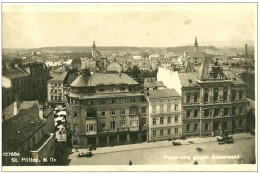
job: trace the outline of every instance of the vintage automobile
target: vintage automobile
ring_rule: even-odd
[[[222,139],[217,138],[217,140],[220,146],[220,144],[230,143],[234,143],[233,137],[231,136],[226,135],[221,138]]]
[[[172,142],[173,146],[176,146],[181,145],[181,142],[176,142],[174,141]]]
[[[83,152],[78,154],[78,157],[92,157],[93,155],[91,151],[87,151],[89,152],[83,153]]]

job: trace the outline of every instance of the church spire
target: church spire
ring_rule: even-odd
[[[195,48],[196,53],[198,48],[197,36],[195,36],[195,42],[194,44]]]
[[[95,61],[96,59],[96,48],[95,41],[93,41],[92,52],[92,56],[94,59]]]

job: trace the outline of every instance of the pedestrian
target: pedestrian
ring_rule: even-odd
[[[76,146],[76,152],[78,152],[78,148]]]
[[[196,161],[195,160],[194,165],[198,165],[198,162]]]
[[[132,165],[132,161],[130,159],[129,163],[130,167]]]

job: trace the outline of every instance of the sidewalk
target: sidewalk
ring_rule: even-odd
[[[108,147],[100,147],[95,150],[92,151],[93,154],[101,154],[117,152],[133,150],[147,149],[152,148],[168,147],[173,146],[172,143],[172,141],[159,141],[157,142],[153,142],[147,143],[147,142],[135,144],[122,145],[118,146]],[[215,142],[217,143],[217,138],[222,138],[219,136],[215,136],[217,137],[193,138],[189,138],[185,140],[174,140],[177,142],[181,142],[182,145],[190,145],[198,143]],[[232,136],[234,140],[250,138],[254,138],[254,136],[248,133],[239,133],[241,134],[236,134],[232,135]],[[86,149],[78,149],[79,152],[86,152]],[[191,144],[190,142],[191,140]]]

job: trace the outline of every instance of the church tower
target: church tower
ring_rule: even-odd
[[[198,47],[197,36],[195,36],[195,40],[194,47],[195,45],[194,49],[196,53],[198,49]]]
[[[94,59],[95,61],[96,59],[96,48],[95,41],[93,41],[92,52],[92,56]]]

